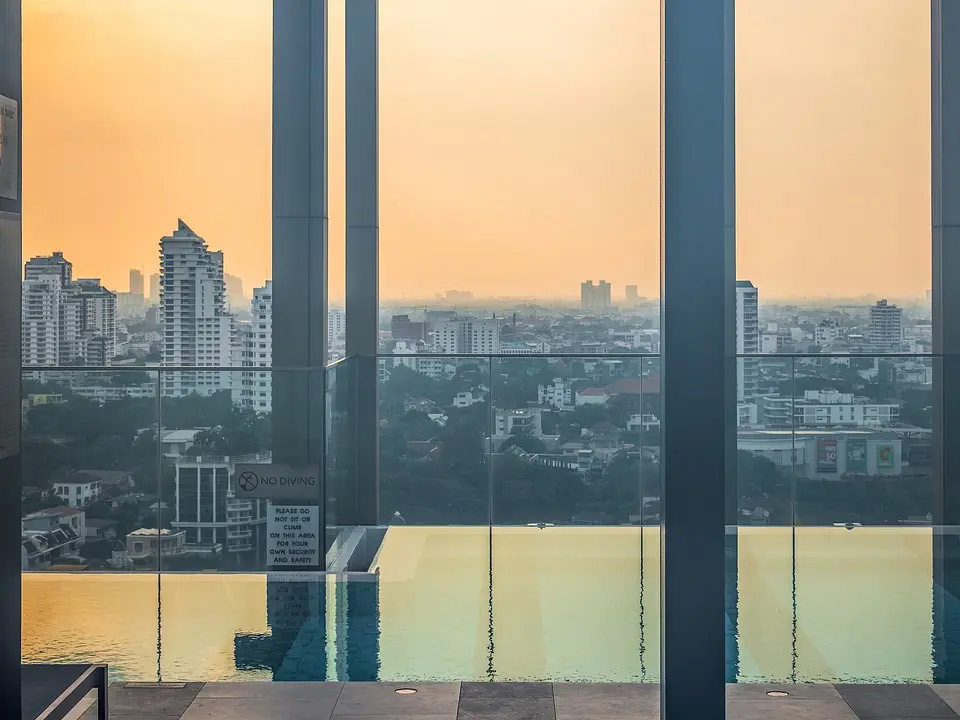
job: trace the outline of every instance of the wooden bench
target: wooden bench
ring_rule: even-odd
[[[61,720],[82,701],[91,690],[97,689],[98,713],[99,720],[108,720],[107,679],[107,665],[69,664],[22,664],[21,669],[21,700],[23,720]]]

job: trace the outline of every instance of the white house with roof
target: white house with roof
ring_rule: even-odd
[[[177,460],[184,456],[192,447],[194,443],[196,435],[202,430],[198,428],[192,429],[184,429],[164,431],[162,435],[161,443],[162,447],[162,454],[169,459],[173,460]]]

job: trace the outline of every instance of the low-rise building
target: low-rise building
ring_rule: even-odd
[[[24,530],[44,532],[51,532],[61,527],[68,527],[76,533],[80,538],[84,537],[86,530],[86,514],[84,510],[71,507],[59,506],[30,513],[22,518],[22,526]]]
[[[572,408],[574,404],[573,397],[573,390],[570,384],[565,382],[560,378],[554,378],[551,384],[538,386],[538,404],[552,406],[560,410]]]
[[[812,430],[766,430],[740,430],[737,437],[737,448],[765,458],[784,470],[806,479],[841,480],[845,477],[862,476],[896,477],[903,475],[902,440],[893,432],[839,429],[830,431]]]
[[[475,395],[470,391],[461,391],[456,394],[453,399],[452,406],[458,408],[466,408],[478,403],[482,403],[486,400],[481,394]]]
[[[53,486],[53,494],[71,508],[81,508],[99,499],[102,493],[102,481],[96,476],[81,472],[77,472],[65,478],[56,481]]]
[[[526,409],[518,409],[498,410],[495,415],[495,435],[525,435],[537,437],[542,436],[542,410],[538,408],[528,408]]]
[[[236,463],[270,463],[270,452],[252,455],[225,457],[204,457],[184,458],[176,463],[175,515],[171,524],[174,529],[184,532],[186,543],[190,548],[220,546],[228,553],[249,553],[265,543],[267,500],[236,498],[230,480]]]
[[[26,571],[47,569],[65,559],[79,559],[79,548],[83,541],[69,525],[62,525],[51,531],[30,530],[24,529],[21,536],[21,570]]]
[[[133,563],[149,561],[160,556],[177,556],[185,554],[187,550],[184,532],[153,528],[140,528],[129,533],[126,537],[126,554]]]
[[[851,393],[841,393],[835,390],[807,390],[803,397],[794,399],[794,418],[796,427],[827,427],[840,426],[863,427],[889,427],[899,420],[899,405],[892,403],[874,403],[865,398],[856,397]]]

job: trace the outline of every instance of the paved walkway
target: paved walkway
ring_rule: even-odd
[[[370,683],[253,682],[227,683],[114,684],[110,693],[110,717],[115,720],[407,720],[654,720],[659,717],[659,690],[658,685],[550,683]],[[750,720],[926,720],[960,718],[960,685],[800,685],[766,686],[728,685],[728,718]],[[91,706],[81,718],[96,718],[95,709]],[[410,688],[417,692],[397,692]]]

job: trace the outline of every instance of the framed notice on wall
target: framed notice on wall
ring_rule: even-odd
[[[817,441],[817,473],[837,473],[837,438],[829,437],[827,438],[819,438]]]
[[[893,445],[885,444],[881,444],[877,446],[877,468],[889,469],[894,467],[894,459],[895,454]]]
[[[18,200],[19,174],[19,117],[17,101],[0,95],[0,198]]]
[[[866,440],[855,438],[846,439],[846,472],[851,473],[867,473],[867,447]]]

